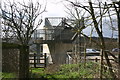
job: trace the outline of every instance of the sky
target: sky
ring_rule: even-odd
[[[46,12],[44,12],[41,16],[42,19],[44,20],[45,18],[46,17],[66,17],[69,15],[65,12],[66,10],[66,9],[64,5],[68,5],[68,3],[64,0],[33,0],[33,2],[36,2],[37,1],[41,3],[42,6],[43,4],[43,8],[45,4],[46,6]],[[105,27],[104,31],[103,32],[105,37],[111,37],[112,32],[111,34],[112,31],[108,29],[110,28]],[[88,35],[91,33],[91,29],[90,31],[91,27],[88,28],[83,31]],[[87,2],[91,0],[76,0],[77,1],[81,1],[81,3],[87,5]],[[107,1],[108,3],[112,3],[110,1],[112,0],[98,0],[103,2]],[[41,29],[44,25],[44,21],[43,21],[42,25],[38,28]],[[16,2],[24,2],[21,0],[14,0]],[[96,32],[94,30],[93,34],[95,34],[92,36],[97,36]],[[5,1],[11,1],[12,3],[13,0],[2,0]],[[25,3],[26,1],[26,3],[30,0],[24,0]],[[114,32],[115,36],[113,37],[116,37],[116,34],[118,33]],[[93,0],[91,1],[95,2]],[[75,0],[71,0],[74,1],[75,1]]]
[[[48,17],[52,16],[55,17],[59,16],[62,17],[66,17],[67,15],[68,14],[64,11],[66,10],[64,5],[67,5],[69,3],[64,0],[33,0],[33,2],[39,1],[37,2],[39,2],[44,6],[46,4],[47,4],[46,9],[47,13],[46,11],[42,16],[44,17]],[[12,1],[19,2],[23,2],[23,1],[27,3],[29,0],[1,0],[4,1],[9,1],[14,2]],[[86,5],[86,3],[90,0],[69,0],[72,1],[80,1],[81,3]],[[112,1],[110,0],[98,0],[99,1],[103,1],[101,2],[108,1]],[[95,0],[91,0],[94,2],[97,1],[97,0],[93,1]]]

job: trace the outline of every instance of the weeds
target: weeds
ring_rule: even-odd
[[[76,64],[68,64],[58,65],[60,66],[56,65],[52,65],[45,69],[41,68],[31,68],[30,71],[31,69],[31,74],[30,78],[40,78],[50,80],[58,80],[62,78],[62,80],[71,80],[75,78],[75,80],[78,79],[82,80],[84,77],[84,79],[87,78],[91,79],[92,78],[99,78],[99,69],[100,71],[99,65],[93,62],[87,62],[85,66],[84,63]],[[15,74],[13,73],[2,73],[2,77],[5,78],[15,78]],[[111,78],[109,72],[110,71],[104,71],[103,76],[104,74],[104,78]]]
[[[99,78],[99,65],[96,64],[92,62],[88,62],[87,62],[85,67],[84,64],[85,63],[75,64],[66,64],[60,65],[58,68],[58,66],[54,66],[54,67],[52,65],[52,70],[49,66],[49,69],[41,70],[40,72],[40,69],[36,70],[38,69],[34,70],[34,68],[32,72],[36,74],[38,78],[38,75],[40,77],[41,76],[45,78],[49,79],[53,78],[51,79],[62,79],[60,78],[65,79],[69,79],[73,78],[71,79],[76,78]],[[103,73],[104,75],[104,76],[108,77],[109,76],[109,72],[107,71]],[[56,67],[57,67],[57,70],[53,71],[54,68],[56,69]]]

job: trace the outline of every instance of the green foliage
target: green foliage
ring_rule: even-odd
[[[40,77],[41,76],[48,79],[52,80],[56,80],[57,79],[58,80],[62,78],[63,80],[70,79],[74,79],[72,78],[78,79],[87,78],[91,79],[89,78],[98,78],[99,77],[99,73],[100,69],[98,68],[101,67],[97,64],[92,62],[88,62],[85,64],[86,63],[74,64],[65,64],[60,66],[57,71],[50,74],[51,73],[46,73],[48,72],[42,69],[38,69],[40,68],[36,69],[38,68],[32,70],[33,73],[36,74],[37,77]],[[105,78],[109,78],[109,72],[107,71],[103,73],[105,77]]]
[[[34,73],[40,73],[44,71],[44,69],[42,68],[31,68],[33,74]]]
[[[58,74],[58,75],[64,75],[64,76],[67,76],[65,78],[93,78],[93,75],[94,75],[94,69],[95,69],[95,67],[94,67],[95,64],[92,63],[91,62],[87,63],[85,67],[83,63],[80,63],[80,64],[70,64],[68,65],[68,64],[62,65],[61,68],[59,72],[56,72],[56,74]],[[96,67],[96,69],[99,69]],[[93,68],[93,69],[92,69]],[[98,71],[98,70],[97,70]]]
[[[0,78],[4,77],[3,76],[1,71],[0,74]]]
[[[16,78],[16,74],[14,73],[2,73],[2,78]]]

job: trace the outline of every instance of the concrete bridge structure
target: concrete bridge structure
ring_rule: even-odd
[[[36,30],[34,33],[34,44],[38,45],[37,46],[37,54],[40,54],[41,50],[40,45],[44,45],[45,44],[47,45],[49,50],[48,53],[51,55],[53,63],[58,64],[64,64],[68,62],[68,61],[65,60],[69,57],[68,56],[67,52],[69,51],[73,51],[73,49],[75,46],[76,43],[77,45],[79,44],[75,42],[77,42],[78,38],[79,40],[78,33],[73,30],[74,29],[80,26],[77,25],[77,22],[76,25],[74,25],[68,26],[70,25],[70,21],[76,22],[74,20],[67,20],[66,18],[60,17],[47,17],[49,18],[45,18],[45,24],[44,29]],[[79,24],[82,25],[83,25],[83,21],[82,23]],[[75,52],[75,49],[74,50]]]

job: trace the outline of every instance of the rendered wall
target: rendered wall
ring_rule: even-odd
[[[50,48],[50,52],[53,62],[53,64],[65,64],[66,63],[67,53],[66,55],[67,51],[72,50],[72,44],[70,43],[54,42],[52,42],[48,44],[49,50]]]

